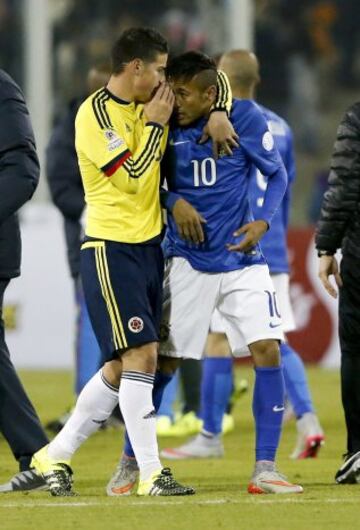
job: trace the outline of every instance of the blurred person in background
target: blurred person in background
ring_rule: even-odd
[[[324,195],[321,213],[317,228],[315,240],[319,258],[319,277],[324,287],[332,297],[337,298],[339,291],[339,334],[341,354],[341,392],[347,432],[347,451],[344,457],[344,462],[335,475],[335,479],[338,484],[351,484],[360,483],[360,353],[359,349],[360,337],[360,171],[360,102],[356,102],[346,111],[337,130],[336,140],[333,151],[327,191]],[[340,271],[335,253],[341,248],[342,254]],[[334,276],[338,292],[329,280],[329,276]]]
[[[316,153],[319,147],[319,136],[320,124],[319,105],[320,99],[318,74],[316,66],[317,54],[316,48],[311,35],[311,23],[314,7],[318,2],[311,0],[293,0],[289,2],[285,0],[279,0],[280,23],[284,29],[286,36],[288,57],[289,89],[289,108],[288,119],[296,125],[296,134],[301,148],[308,153]]]
[[[360,17],[360,4],[359,0],[336,0],[336,4],[338,8],[338,18],[335,30],[335,36],[339,49],[339,58],[338,79],[340,84],[346,88],[358,88],[359,78],[359,71],[356,71],[360,41],[359,23]]]
[[[7,483],[0,486],[0,492],[10,492],[42,489],[46,487],[43,478],[30,468],[31,456],[48,441],[37,414],[24,389],[11,361],[9,351],[5,341],[4,321],[2,317],[4,294],[11,279],[20,276],[21,246],[19,223],[17,212],[32,196],[38,184],[40,170],[36,152],[35,141],[29,114],[21,90],[7,73],[0,69],[0,195],[1,199],[0,204],[0,431],[7,441],[14,456],[19,464],[20,471]]]
[[[290,53],[286,28],[281,22],[278,1],[264,0],[256,0],[255,41],[255,49],[261,65],[261,74],[262,82],[258,89],[258,97],[263,103],[284,117],[288,116],[289,108],[290,86],[289,57]]]
[[[22,12],[23,8],[21,0],[0,0],[0,63],[3,69],[9,73],[16,81],[22,85],[23,77],[23,55],[22,50],[24,45],[23,41],[22,20]]]
[[[85,385],[98,370],[101,365],[101,352],[94,334],[87,309],[80,277],[80,246],[84,235],[83,220],[85,209],[85,197],[75,147],[75,119],[78,109],[87,96],[106,85],[109,79],[111,71],[110,65],[105,63],[90,69],[87,76],[87,95],[83,97],[72,100],[54,128],[46,152],[47,176],[52,200],[63,216],[68,261],[71,275],[74,281],[77,310],[76,335],[75,392],[77,397]],[[72,412],[68,411],[59,418],[51,421],[47,424],[47,428],[56,433],[61,430]],[[106,424],[116,424],[116,417],[111,416]]]

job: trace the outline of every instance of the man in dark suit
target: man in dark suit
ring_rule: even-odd
[[[39,164],[36,152],[34,136],[28,111],[21,90],[6,72],[0,70],[0,239],[0,431],[8,443],[19,465],[20,471],[7,483],[0,486],[0,492],[23,491],[44,488],[44,481],[35,471],[29,469],[32,455],[48,441],[35,410],[26,393],[13,366],[5,340],[4,322],[2,316],[4,293],[11,279],[20,275],[21,245],[19,224],[17,212],[33,195],[39,180]]]

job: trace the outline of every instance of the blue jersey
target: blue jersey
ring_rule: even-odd
[[[261,249],[269,266],[270,272],[275,273],[289,272],[289,268],[286,239],[289,214],[291,185],[295,177],[295,163],[293,153],[293,141],[291,129],[287,123],[276,114],[263,106],[259,105],[264,115],[286,169],[288,177],[288,184],[287,189],[280,207],[274,216],[269,231],[265,234],[261,240]],[[267,185],[267,177],[262,174],[254,165],[250,182],[251,208],[255,216],[260,214]]]
[[[201,146],[198,142],[206,119],[197,122],[189,127],[171,129],[167,151],[168,167],[166,175],[169,192],[174,192],[192,204],[207,221],[204,225],[205,241],[202,245],[193,245],[184,241],[179,237],[175,223],[170,212],[168,216],[168,226],[164,242],[165,257],[178,256],[186,258],[194,269],[205,272],[224,272],[239,269],[250,265],[266,263],[258,244],[251,253],[229,252],[225,245],[238,243],[242,238],[233,236],[234,231],[243,225],[254,220],[249,201],[249,181],[254,163],[263,174],[269,177],[265,200],[260,215],[254,219],[263,219],[270,224],[273,216],[280,203],[286,188],[286,172],[264,117],[256,103],[248,100],[234,100],[230,119],[240,139],[240,146],[234,150],[233,156],[224,156],[215,161],[212,155],[211,140]]]

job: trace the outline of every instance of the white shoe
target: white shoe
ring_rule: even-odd
[[[317,417],[314,413],[310,412],[304,414],[297,422],[297,426],[298,436],[296,445],[290,457],[292,459],[298,459],[313,458],[317,457],[320,448],[324,445],[325,437]]]
[[[276,471],[263,471],[252,478],[248,486],[248,493],[253,494],[285,494],[302,493],[303,489],[302,486],[288,482],[285,476]]]
[[[139,471],[137,463],[135,458],[130,458],[123,455],[114,473],[106,487],[106,492],[108,496],[126,496],[131,495],[139,476]]]
[[[176,448],[167,448],[161,451],[160,456],[172,460],[177,460],[201,458],[221,458],[224,454],[224,448],[220,436],[216,436],[209,438],[200,433],[188,442]]]

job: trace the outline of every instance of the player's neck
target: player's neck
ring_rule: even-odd
[[[252,88],[248,88],[236,87],[232,89],[233,97],[240,99],[247,99],[251,100],[255,99],[255,92]]]
[[[116,76],[112,75],[107,85],[107,89],[115,96],[121,100],[128,102],[132,102],[135,101],[135,96],[132,82],[125,75],[121,75]]]

